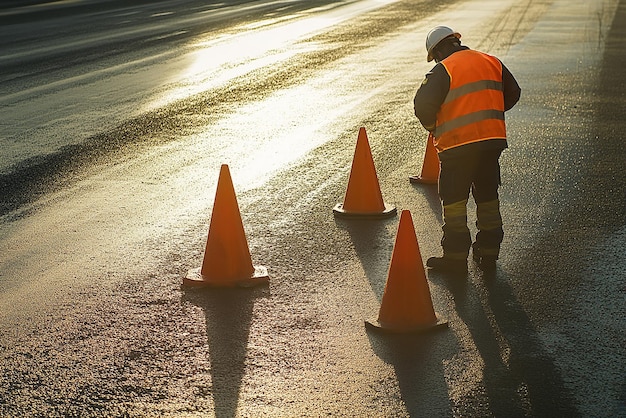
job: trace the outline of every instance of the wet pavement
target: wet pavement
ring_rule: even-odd
[[[67,118],[71,127],[87,120],[93,136],[48,124],[20,135],[67,134],[61,151],[3,169],[0,239],[0,416],[356,416],[386,417],[482,416],[625,416],[624,280],[626,267],[626,177],[622,174],[625,97],[622,73],[626,4],[622,1],[573,2],[556,0],[515,2],[419,2],[352,2],[311,15],[319,30],[297,32],[299,41],[275,44],[268,52],[236,62],[241,74],[221,85],[210,85],[222,67],[185,80],[167,59],[154,67],[173,80],[142,96],[139,114],[126,121],[121,103],[112,129],[101,131],[96,119]],[[422,38],[429,27],[446,22],[461,32],[466,45],[498,55],[522,85],[522,100],[507,116],[510,148],[502,155],[502,203],[506,238],[495,277],[486,277],[471,263],[467,280],[426,273],[435,311],[449,323],[446,329],[420,336],[384,336],[366,331],[364,323],[378,314],[399,219],[357,221],[334,218],[332,208],[343,199],[359,127],[366,126],[385,202],[411,211],[422,257],[439,254],[441,213],[435,187],[411,185],[407,178],[420,170],[426,135],[412,115],[412,94],[431,64],[424,63]],[[182,277],[201,264],[219,167],[224,162],[230,167],[253,261],[268,268],[271,284],[255,289],[182,290]],[[129,90],[138,73],[157,86],[148,66],[118,73]],[[211,41],[234,35],[227,28],[193,44],[211,46]],[[43,107],[50,93],[23,103]],[[102,86],[94,82],[105,101],[106,77]],[[267,68],[259,59],[274,57]],[[190,92],[203,81],[206,89]]]

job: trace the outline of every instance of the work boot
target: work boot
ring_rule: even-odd
[[[477,243],[472,243],[472,257],[475,262],[478,266],[483,272],[495,272],[496,268],[496,264],[497,256],[489,255],[483,255],[478,247]]]
[[[459,259],[447,257],[443,257],[431,257],[426,261],[426,266],[432,269],[432,270],[451,273],[458,274],[467,274],[468,269],[467,266],[467,259]]]

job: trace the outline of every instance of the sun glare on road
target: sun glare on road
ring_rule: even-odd
[[[370,0],[344,6],[331,5],[279,18],[273,18],[251,24],[243,25],[226,34],[198,40],[189,45],[190,53],[183,57],[184,67],[179,73],[171,75],[167,82],[170,88],[154,101],[146,106],[146,110],[162,107],[198,93],[221,86],[233,79],[260,68],[277,64],[298,54],[316,49],[320,45],[305,40],[353,17],[370,10],[382,7],[398,0]]]

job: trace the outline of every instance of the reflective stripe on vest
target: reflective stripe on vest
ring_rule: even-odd
[[[455,53],[441,61],[450,77],[450,88],[445,100],[438,113],[436,127],[434,132],[436,148],[441,151],[470,143],[499,138],[506,139],[506,131],[504,119],[504,97],[502,87],[502,65],[498,59],[489,55],[474,50],[463,50]]]

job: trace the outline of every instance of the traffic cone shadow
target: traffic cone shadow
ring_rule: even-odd
[[[365,321],[366,328],[392,333],[413,333],[422,332],[447,326],[447,322],[438,319],[433,308],[431,296],[421,256],[410,211],[404,210],[402,212],[388,272],[388,275],[377,320]]]
[[[208,399],[212,397],[215,417],[236,417],[243,379],[246,374],[247,361],[249,357],[248,345],[256,300],[270,298],[269,287],[258,286],[244,289],[231,287],[217,288],[200,288],[193,292],[182,292],[181,302],[195,306],[203,313],[206,333],[203,349],[189,353],[190,361],[208,361],[210,369],[194,383],[199,391],[204,391]]]
[[[395,216],[397,212],[396,208],[384,203],[380,189],[380,187],[365,128],[361,127],[359,132],[348,184],[343,203],[337,204],[333,209],[334,214],[339,217],[368,218],[383,218]]]
[[[436,149],[434,145],[434,136],[430,132],[427,141],[426,149],[423,163],[421,173],[419,176],[409,176],[410,183],[429,184],[437,184],[440,173],[440,164]]]
[[[233,185],[228,166],[224,164],[221,167],[209,229],[204,258],[201,268],[190,270],[183,280],[183,285],[189,286],[242,287],[250,287],[269,283],[269,278],[266,267],[253,265]]]

